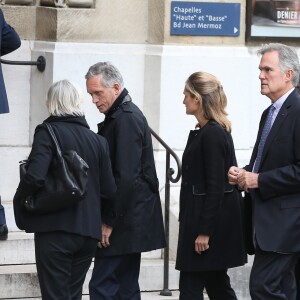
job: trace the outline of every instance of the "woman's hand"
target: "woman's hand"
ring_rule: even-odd
[[[238,180],[238,175],[243,173],[246,171],[243,169],[235,166],[231,166],[229,170],[227,176],[228,174],[228,180],[230,185],[237,185],[239,183]]]
[[[199,254],[200,254],[208,249],[209,249],[209,236],[203,235],[198,235],[197,239],[195,241],[195,251]]]

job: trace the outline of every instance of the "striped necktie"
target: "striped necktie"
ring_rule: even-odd
[[[275,110],[275,107],[272,105],[269,110],[264,126],[261,136],[258,148],[257,155],[254,166],[253,171],[255,173],[257,173],[260,166],[262,155],[265,143],[269,133],[272,126],[272,120],[273,114]]]

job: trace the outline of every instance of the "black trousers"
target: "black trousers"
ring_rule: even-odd
[[[205,288],[210,300],[237,300],[235,293],[230,284],[230,279],[227,273],[227,269],[223,270],[212,271],[194,272],[180,272],[179,288],[180,292],[180,300],[204,300],[203,294],[204,288]]]
[[[1,197],[0,200],[0,225],[6,224],[5,212],[4,208],[1,204]]]
[[[257,247],[255,252],[255,256],[250,276],[250,291],[251,299],[256,300],[265,300],[269,299],[276,300],[296,300],[296,286],[294,270],[299,257],[299,253],[293,254],[283,254],[263,251]]]
[[[299,258],[295,268],[295,276],[297,288],[297,295],[296,300],[300,300],[300,261]]]
[[[82,299],[82,288],[86,274],[91,264],[96,248],[97,240],[91,238],[64,232],[50,232],[48,233],[35,233],[35,247],[36,263],[42,298],[44,300],[78,300]]]
[[[91,280],[89,284],[89,292],[91,300],[141,300],[139,284],[138,282],[140,269],[141,256],[140,252],[135,254],[130,254],[99,258],[95,258],[93,272]]]

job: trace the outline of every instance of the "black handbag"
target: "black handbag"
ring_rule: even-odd
[[[53,140],[56,147],[56,154],[53,158],[43,187],[38,190],[34,195],[27,196],[23,201],[23,206],[28,212],[37,213],[49,213],[54,212],[75,204],[84,198],[86,193],[86,187],[88,179],[88,171],[89,167],[87,163],[73,150],[66,151],[62,153],[53,129],[49,123],[44,122]],[[28,160],[24,160],[20,162],[20,176],[21,180],[26,173],[28,164]]]

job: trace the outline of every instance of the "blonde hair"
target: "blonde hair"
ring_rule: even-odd
[[[83,96],[81,90],[69,81],[65,79],[65,80],[58,81],[52,84],[48,90],[46,104],[49,114],[55,116],[63,116],[67,115],[82,116],[84,115],[83,104]]]
[[[198,97],[200,101],[204,117],[208,120],[213,120],[219,124],[229,132],[231,132],[231,123],[227,117],[227,113],[225,109],[227,105],[227,98],[223,90],[223,88],[219,80],[213,75],[209,73],[203,72],[195,72],[189,76],[185,84],[185,90],[189,92],[192,97]]]

